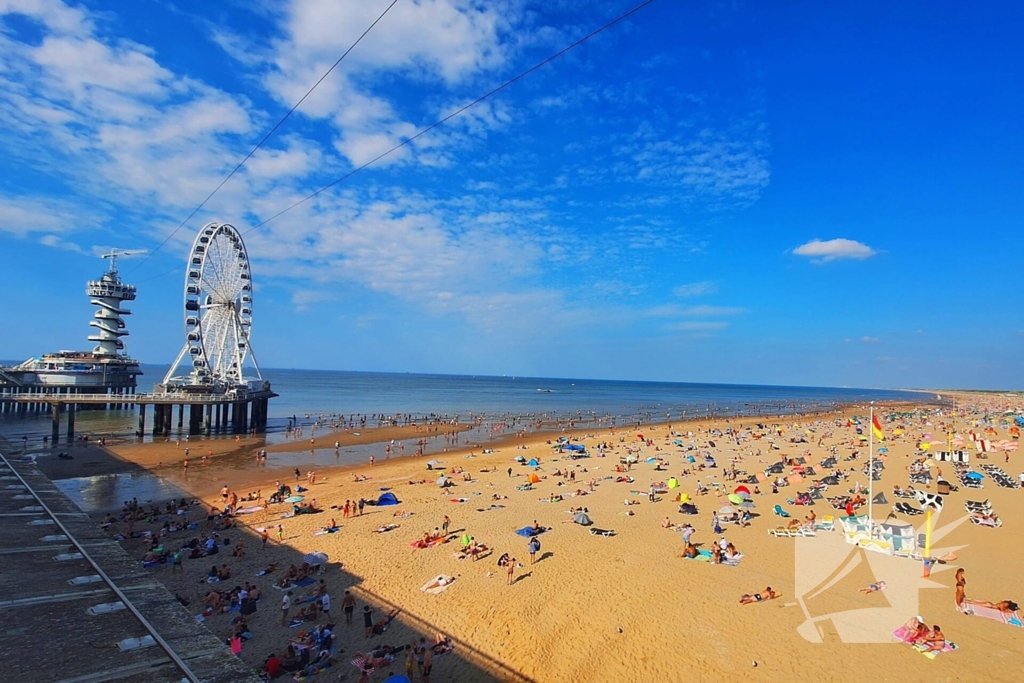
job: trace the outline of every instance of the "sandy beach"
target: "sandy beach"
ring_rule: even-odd
[[[435,658],[432,680],[634,681],[731,678],[853,680],[1015,680],[1024,658],[1024,628],[957,612],[952,584],[955,568],[965,568],[968,598],[993,601],[1022,598],[1018,568],[1022,560],[1022,490],[999,488],[987,475],[982,489],[950,493],[934,525],[933,543],[934,557],[954,552],[957,559],[933,568],[931,579],[913,585],[916,612],[909,610],[906,596],[896,599],[898,576],[874,575],[871,560],[858,562],[830,586],[802,594],[797,558],[836,548],[842,529],[804,538],[773,537],[767,531],[789,521],[772,514],[777,504],[798,520],[813,510],[818,519],[845,515],[822,498],[812,507],[789,504],[810,481],[836,469],[853,471],[824,495],[831,497],[867,485],[866,406],[831,415],[800,418],[746,418],[644,427],[641,440],[635,430],[603,429],[571,437],[592,455],[575,461],[548,443],[559,435],[527,436],[488,453],[455,451],[440,457],[455,486],[440,489],[424,458],[399,458],[355,468],[318,471],[315,485],[282,469],[248,473],[238,482],[225,471],[188,481],[174,467],[159,472],[202,494],[205,503],[223,507],[217,490],[224,482],[241,496],[258,487],[268,496],[276,481],[306,487],[303,504],[314,501],[324,512],[291,517],[291,504],[276,504],[234,517],[237,527],[218,532],[231,544],[213,557],[185,560],[183,573],[163,564],[149,570],[200,613],[207,591],[251,582],[263,591],[241,657],[255,667],[311,625],[280,626],[280,593],[272,584],[306,553],[320,550],[331,558],[322,578],[332,599],[336,654],[333,666],[313,680],[357,680],[361,674],[349,661],[372,646],[404,646],[441,633],[453,639],[455,652]],[[910,463],[928,458],[920,443],[941,450],[952,417],[929,408],[880,407],[885,435],[882,478],[873,487],[889,500],[873,507],[879,521],[892,511],[894,486],[907,487]],[[918,613],[959,648],[931,659],[894,639],[854,643],[829,615],[872,607],[892,631]],[[720,536],[712,532],[712,517],[739,483],[726,479],[732,465],[746,477],[785,459],[803,457],[818,473],[771,493],[771,479],[757,483],[750,527],[727,524]],[[1020,469],[1018,453],[993,452],[978,461],[968,431],[992,441],[1015,442],[1004,419],[981,420],[1024,402],[991,395],[961,395],[955,431],[970,449],[973,465],[994,464],[1016,478]],[[692,540],[706,550],[723,535],[744,555],[736,567],[681,558],[684,546],[676,526],[686,523],[696,528]],[[989,500],[1004,525],[994,529],[967,522],[964,500]],[[385,634],[366,639],[359,614],[367,603],[377,619],[395,606],[402,609]],[[201,534],[213,534],[203,510],[186,515],[199,528],[167,535],[170,548]],[[399,506],[365,506],[362,516],[343,516],[346,500],[376,500],[384,492],[395,493]],[[116,447],[119,456],[143,464],[168,458],[151,446]],[[544,527],[536,564],[531,564],[527,539],[514,532],[535,522]],[[421,549],[411,545],[440,526],[449,517],[448,542]],[[216,633],[229,637],[236,612],[209,615],[205,622]],[[464,533],[489,549],[476,560],[457,558]],[[340,607],[345,590],[351,590],[358,602],[355,624],[347,627]],[[574,523],[571,509],[585,507],[596,528],[615,531],[599,536]],[[782,595],[759,604],[739,605],[739,597],[768,587]],[[211,565],[229,565],[232,578],[211,586],[204,581]],[[404,671],[404,653],[377,671],[368,680]],[[419,590],[441,574],[456,579],[437,594]],[[674,477],[681,485],[649,500],[651,485]],[[689,495],[700,514],[680,515],[678,494]],[[516,559],[511,586],[498,560],[505,552]],[[890,589],[865,595],[858,590],[877,580],[889,580]],[[805,620],[818,618],[819,643],[807,641]],[[923,563],[912,559],[894,559],[902,564],[918,576]],[[143,539],[127,539],[125,546],[142,556]],[[223,448],[256,448],[256,442],[224,442]],[[625,456],[637,459],[628,472],[615,471]],[[939,463],[942,476],[955,483],[951,463]],[[834,452],[838,465],[823,470],[818,463]],[[924,516],[896,518],[923,529]],[[245,557],[233,557],[230,549],[244,539]],[[136,524],[133,530],[160,529],[160,521]],[[255,574],[272,562],[281,568],[261,578]],[[538,468],[513,461],[517,456],[540,461]],[[259,528],[270,531],[270,541],[262,548]],[[338,531],[316,535],[334,519]],[[717,467],[698,469],[707,454]],[[126,524],[118,521],[110,532],[126,533]],[[313,587],[293,589],[295,600]],[[540,481],[521,491],[532,474]],[[710,492],[697,494],[697,481]]]

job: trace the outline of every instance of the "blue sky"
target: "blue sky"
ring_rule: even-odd
[[[1021,256],[1024,160],[1021,30],[1024,10],[1012,3],[880,3],[689,3],[662,0],[322,196],[245,235],[256,282],[252,346],[265,367],[287,367],[851,386],[1024,388]],[[389,3],[381,0],[198,3],[0,0],[0,232],[8,316],[0,357],[19,358],[58,348],[85,347],[91,311],[82,286],[101,272],[100,248],[155,249]],[[194,233],[208,220],[228,221],[244,231],[630,8],[631,2],[402,0],[209,204],[147,261],[123,261],[121,273],[139,288],[127,348],[145,362],[170,362],[183,342],[181,268]]]

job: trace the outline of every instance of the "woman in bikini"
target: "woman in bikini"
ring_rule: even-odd
[[[959,568],[955,575],[955,602],[958,608],[961,607],[965,599],[965,589],[966,581],[964,576],[965,572],[964,568]]]

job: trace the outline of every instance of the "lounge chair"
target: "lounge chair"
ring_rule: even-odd
[[[774,507],[774,513],[779,516],[783,518],[788,518],[792,516],[787,512],[777,503]]]
[[[768,532],[771,535],[777,537],[790,537],[793,535],[791,530],[786,527],[780,526],[773,529],[769,529]]]
[[[826,531],[830,532],[834,530],[834,516],[828,515],[821,520],[817,522],[815,526],[817,530]]]
[[[970,519],[971,523],[976,525],[994,528],[1002,527],[1002,520],[997,517],[994,521],[971,515]]]

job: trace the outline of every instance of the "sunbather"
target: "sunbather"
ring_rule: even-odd
[[[769,585],[763,592],[752,594],[745,594],[739,599],[740,604],[747,604],[766,601],[774,599],[780,596],[782,594],[774,592]]]
[[[867,587],[861,589],[858,591],[862,593],[869,594],[875,592],[883,591],[885,589],[886,585],[885,581],[880,581],[871,584]]]
[[[1019,609],[1019,605],[1015,602],[1011,600],[1005,600],[994,603],[986,601],[968,600],[971,604],[998,610],[1002,612],[1010,613],[1015,612]]]
[[[938,625],[933,625],[932,629],[924,638],[920,643],[920,644],[924,646],[928,652],[941,651],[946,644],[946,641],[943,633]]]

